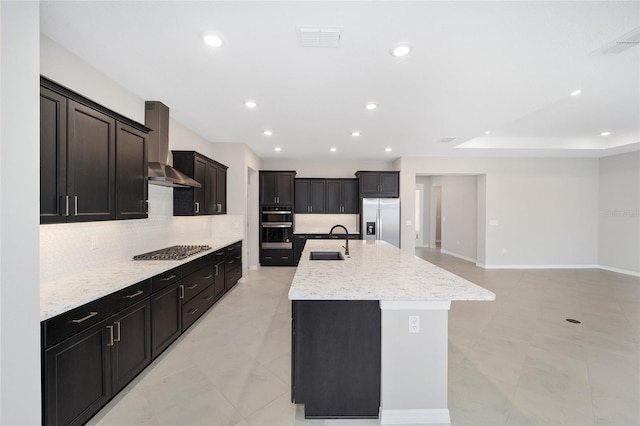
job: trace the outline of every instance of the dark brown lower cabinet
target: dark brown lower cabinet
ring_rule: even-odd
[[[50,425],[70,425],[83,424],[104,405],[108,402],[112,395],[118,392],[148,365],[151,359],[150,318],[150,302],[148,298],[67,339],[45,351],[45,404],[44,423]]]
[[[222,261],[217,263],[214,267],[214,294],[217,300],[225,291],[225,267],[226,261]]]
[[[151,339],[152,347],[151,352],[153,360],[176,339],[182,333],[182,306],[180,282],[177,282],[156,293],[152,294],[151,298],[152,318],[151,316],[152,334]]]
[[[112,376],[112,394],[117,393],[144,369],[151,361],[151,304],[148,298],[114,315],[111,319],[114,329],[114,339],[111,356]]]
[[[105,320],[45,351],[44,362],[44,375],[46,386],[43,390],[45,403],[43,417],[44,424],[51,425],[83,425],[101,407],[108,402],[111,396],[111,376],[109,367],[111,359],[111,350],[108,346],[110,334],[106,326],[109,320]]]
[[[381,342],[381,313],[378,300],[370,301],[355,300],[345,301],[292,301],[292,402],[305,404],[305,418],[377,418],[380,404]]]

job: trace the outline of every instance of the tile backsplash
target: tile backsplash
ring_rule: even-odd
[[[359,233],[359,215],[355,214],[295,214],[294,221],[294,233],[315,233],[328,234],[333,225],[341,224],[347,228],[350,234]],[[341,229],[335,232],[343,232]]]
[[[170,188],[149,185],[149,219],[42,225],[40,227],[40,280],[51,280],[115,262],[129,259],[134,255],[177,244],[195,244],[205,239],[218,238],[243,238],[244,219],[243,215],[230,215],[187,217],[174,217],[172,192]]]

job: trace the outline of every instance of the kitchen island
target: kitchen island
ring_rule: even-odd
[[[292,303],[292,402],[305,404],[305,417],[310,418],[374,418],[380,416],[382,424],[450,423],[447,402],[448,313],[451,301],[494,301],[496,294],[382,241],[350,241],[350,254],[344,256],[343,240],[316,240],[307,242],[288,295]],[[343,260],[310,260],[311,252],[341,251]]]

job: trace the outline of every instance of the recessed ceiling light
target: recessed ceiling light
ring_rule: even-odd
[[[608,131],[605,131],[600,134],[602,136],[608,136],[612,133]]]
[[[491,132],[491,130],[488,130],[484,132],[485,135],[489,135]]]
[[[276,147],[275,146],[274,151],[279,152],[281,151],[281,148],[280,147]]]
[[[218,48],[216,47],[221,47],[224,43],[221,37],[215,34],[211,33],[203,33],[202,38],[205,43],[210,46],[213,47]]]
[[[352,131],[352,136],[354,137],[358,137],[360,136],[360,132],[358,131],[354,131],[353,133]]]
[[[385,147],[385,152],[391,152],[392,150],[392,148],[388,147],[386,149]]]
[[[336,152],[337,149],[335,147],[331,147],[330,150],[332,152]]]
[[[365,107],[367,110],[375,110],[377,108],[377,104],[372,102],[370,102],[366,104]]]
[[[570,93],[570,96],[576,96],[582,93],[581,89],[578,89]]]
[[[397,57],[403,57],[408,55],[412,51],[412,47],[410,45],[406,44],[401,44],[396,46],[392,49],[390,53],[394,56]]]
[[[267,129],[268,130],[264,130],[263,134],[266,136],[270,136],[274,133],[272,131]]]
[[[257,102],[253,100],[249,100],[245,101],[245,106],[248,108],[256,108],[257,106]]]

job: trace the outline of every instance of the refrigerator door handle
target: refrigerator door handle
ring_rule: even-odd
[[[378,228],[376,236],[377,241],[382,239],[381,236],[383,228],[382,217],[382,213],[380,208],[377,209],[378,223]]]

